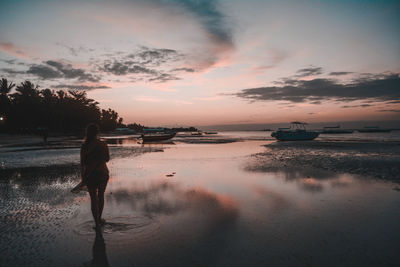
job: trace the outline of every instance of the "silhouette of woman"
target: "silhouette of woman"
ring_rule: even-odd
[[[95,229],[98,230],[106,222],[102,219],[102,215],[104,204],[104,194],[109,177],[109,172],[106,164],[109,160],[109,151],[106,143],[98,139],[97,135],[99,131],[97,124],[91,123],[86,127],[86,136],[82,145],[80,154],[81,162],[82,178],[83,184],[86,184],[91,198],[91,209],[95,224]]]

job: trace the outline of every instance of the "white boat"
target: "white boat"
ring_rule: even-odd
[[[272,133],[271,136],[276,138],[277,140],[284,141],[288,141],[307,140],[312,140],[319,136],[319,132],[315,131],[307,131],[305,127],[307,123],[301,122],[296,122],[298,121],[294,122],[291,122],[291,127],[289,128],[280,128]]]

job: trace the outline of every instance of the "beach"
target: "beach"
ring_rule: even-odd
[[[0,144],[0,249],[1,253],[0,266],[91,266],[94,261],[97,265],[110,266],[399,266],[400,256],[397,251],[400,246],[400,231],[397,225],[400,220],[400,132],[376,134],[327,135],[318,137],[315,141],[289,142],[278,142],[272,139],[269,132],[221,132],[216,135],[193,136],[181,133],[169,142],[142,145],[134,136],[101,136],[109,143],[111,158],[109,163],[110,179],[106,191],[104,216],[106,223],[100,236],[92,228],[94,224],[90,210],[90,200],[86,191],[74,194],[69,191],[80,181],[79,154],[80,140],[72,138],[49,139],[48,144],[43,145],[40,140],[8,139]]]

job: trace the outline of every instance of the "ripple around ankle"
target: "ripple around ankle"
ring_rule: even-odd
[[[143,215],[131,215],[127,216],[122,216],[107,218],[107,221],[101,227],[102,232],[107,240],[111,242],[115,241],[119,243],[125,243],[132,239],[151,240],[156,236],[159,231],[159,222],[153,218]],[[89,220],[76,225],[74,232],[80,235],[93,235],[93,221]]]

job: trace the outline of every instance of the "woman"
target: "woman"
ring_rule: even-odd
[[[109,152],[107,144],[96,137],[99,131],[97,124],[92,123],[87,126],[86,131],[86,136],[82,145],[80,154],[81,158],[82,182],[87,185],[91,200],[91,209],[95,223],[95,229],[98,230],[106,222],[101,218],[104,205],[104,194],[109,177],[109,172],[106,164],[109,160]]]

